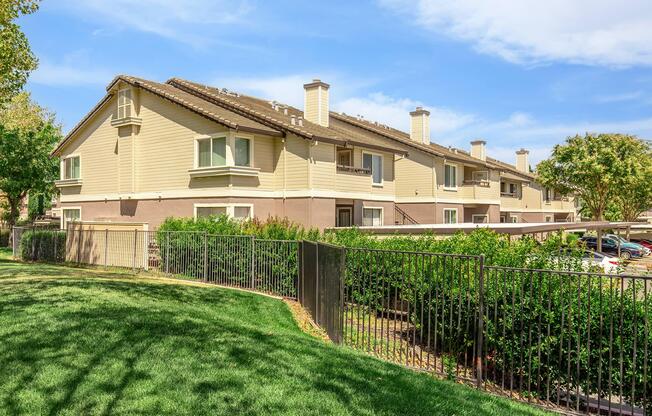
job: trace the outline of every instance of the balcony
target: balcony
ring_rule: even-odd
[[[464,180],[462,185],[469,186],[489,187],[490,187],[490,181],[488,180]]]
[[[519,197],[518,193],[502,192],[501,193],[501,197],[512,198],[519,198]]]
[[[361,168],[352,166],[344,165],[339,165],[338,163],[337,168],[337,172],[349,173],[359,175],[363,175],[370,176],[372,172],[371,173],[371,169],[365,168]]]

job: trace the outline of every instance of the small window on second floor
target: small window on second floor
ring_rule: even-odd
[[[544,201],[547,202],[551,201],[552,199],[553,193],[551,189],[547,188],[545,188],[544,191]]]
[[[235,138],[234,161],[235,166],[242,166],[251,167],[251,140],[246,138],[237,137]]]
[[[63,164],[63,179],[80,179],[80,156],[69,157],[64,159]]]
[[[118,95],[118,113],[117,118],[120,119],[124,118],[131,117],[132,104],[131,89],[122,89],[124,90],[119,90]]]
[[[226,165],[226,137],[218,137],[216,138],[209,138],[197,140],[197,167],[213,167]]]
[[[518,188],[516,183],[510,183],[509,186],[509,193],[516,196]]]
[[[488,181],[489,179],[489,172],[487,171],[473,171],[472,174],[472,179],[479,182],[482,181]]]
[[[372,181],[373,185],[383,185],[383,156],[379,155],[367,153],[363,153],[363,168],[370,169],[372,177]]]
[[[444,187],[447,188],[453,189],[457,187],[457,167],[454,165],[445,164]]]

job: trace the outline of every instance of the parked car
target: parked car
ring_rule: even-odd
[[[583,250],[579,259],[575,257],[574,261],[580,261],[583,270],[588,272],[598,270],[604,273],[618,273],[620,265],[620,258],[603,253],[590,250]],[[569,265],[573,263],[572,252],[566,249],[560,249],[560,257],[553,257],[553,264],[558,267],[563,267],[568,264]]]
[[[652,240],[646,239],[639,239],[635,240],[631,240],[631,241],[641,245],[651,250],[652,250]]]
[[[610,238],[616,240],[616,242],[620,241],[621,244],[636,244],[643,252],[645,256],[652,254],[652,250],[640,244],[626,240],[624,237],[614,234],[606,234],[604,237]]]
[[[639,258],[643,257],[644,253],[642,246],[630,243],[624,243],[620,242],[620,256],[624,259],[628,260],[634,258]],[[602,253],[614,255],[618,256],[619,245],[617,240],[607,237],[602,237]],[[597,237],[591,236],[585,236],[580,239],[585,244],[587,248],[597,251]]]

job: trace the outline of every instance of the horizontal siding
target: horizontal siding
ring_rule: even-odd
[[[293,135],[289,135],[286,139],[286,150],[285,154],[286,172],[286,185],[288,190],[306,189],[308,186],[308,148],[309,142]]]
[[[312,187],[316,189],[324,189],[331,190],[336,188],[336,172],[335,149],[335,145],[321,142],[311,147],[312,163]]]
[[[113,193],[118,192],[118,182],[119,161],[117,152],[118,140],[118,130],[110,124],[116,105],[115,97],[107,103],[91,118],[89,122],[76,133],[74,138],[62,151],[62,158],[72,154],[79,154],[81,158],[81,175],[83,183],[80,189],[69,188],[62,190],[62,194],[76,193],[89,195],[94,194]]]
[[[396,161],[396,193],[398,197],[433,197],[433,179],[432,164],[434,159],[430,156],[415,152],[405,158],[401,158]]]

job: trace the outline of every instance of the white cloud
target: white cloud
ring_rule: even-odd
[[[418,106],[422,106],[431,112],[431,133],[435,135],[452,131],[468,125],[474,120],[473,115],[458,113],[449,109],[425,105],[420,102],[405,98],[393,98],[381,93],[373,93],[363,97],[351,97],[332,104],[334,110],[357,116],[361,115],[370,120],[379,122],[409,132],[409,112],[414,110]]]
[[[292,75],[265,77],[251,77],[217,78],[209,82],[210,85],[260,97],[266,99],[273,100],[299,108],[303,108],[303,99],[304,95],[303,85],[311,79],[309,76],[297,74]]]
[[[462,0],[378,0],[381,5],[409,17],[422,27],[471,44],[480,52],[498,56],[510,62],[530,65],[557,61],[583,64],[617,66],[652,65],[652,3],[648,0],[629,0],[624,3],[611,0]]]
[[[212,43],[226,45],[230,43],[219,39],[228,25],[242,23],[252,8],[247,0],[135,0],[87,0],[83,1],[71,0],[58,0],[47,7],[60,8],[81,15],[86,19],[107,22],[114,25],[111,29],[116,29],[115,25],[130,29],[154,34],[197,46]],[[95,33],[100,33],[103,29],[97,29]]]
[[[108,84],[115,75],[109,71],[104,69],[87,67],[78,63],[74,63],[65,61],[61,63],[54,63],[41,58],[37,69],[30,77],[30,82],[37,84],[52,86],[59,86],[102,85]]]

